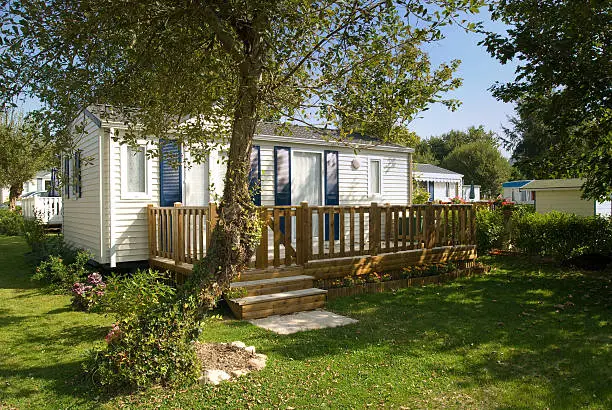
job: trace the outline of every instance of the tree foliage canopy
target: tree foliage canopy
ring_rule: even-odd
[[[483,126],[476,127],[472,126],[465,130],[452,130],[440,136],[429,138],[420,142],[416,150],[416,161],[435,164],[464,175],[464,183],[471,183],[480,184],[482,192],[491,195],[496,195],[501,189],[501,184],[509,179],[511,174],[511,167],[509,163],[499,152],[499,143],[494,132],[485,130]]]
[[[475,183],[481,185],[481,192],[491,195],[495,195],[501,192],[502,183],[508,180],[511,174],[511,167],[509,163],[500,153],[496,146],[489,143],[483,140],[477,140],[457,147],[446,157],[442,163],[443,167],[464,175],[464,183]]]
[[[490,53],[503,63],[513,60],[518,61],[517,75],[513,82],[493,85],[494,96],[504,101],[518,103],[518,116],[514,121],[514,129],[508,134],[511,144],[517,147],[515,155],[523,173],[543,177],[581,176],[586,178],[584,194],[592,198],[603,198],[612,193],[612,112],[610,97],[612,90],[610,75],[612,68],[612,51],[611,8],[609,0],[498,0],[491,5],[493,19],[502,21],[510,26],[506,34],[489,33],[484,43]]]
[[[469,143],[477,141],[485,141],[489,144],[497,147],[498,143],[495,134],[490,131],[486,131],[483,126],[476,127],[472,126],[465,131],[461,130],[452,130],[439,136],[433,136],[420,142],[416,149],[416,161],[421,162],[427,162],[436,165],[441,165],[449,154],[456,148]]]
[[[54,160],[53,151],[42,137],[41,131],[19,113],[14,112],[0,113],[0,187],[10,187],[10,200],[13,207],[15,198],[20,195],[23,188],[23,184],[33,178],[36,173],[49,168]]]

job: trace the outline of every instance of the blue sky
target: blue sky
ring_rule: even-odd
[[[502,134],[502,125],[508,125],[507,117],[514,114],[514,105],[502,103],[494,98],[488,88],[497,81],[506,82],[514,79],[515,64],[502,65],[488,54],[483,46],[476,45],[484,36],[473,33],[467,33],[462,29],[456,26],[450,26],[445,30],[446,38],[439,42],[428,46],[428,50],[433,65],[459,58],[462,62],[456,76],[463,78],[463,86],[445,96],[458,99],[464,103],[454,112],[449,111],[445,106],[438,104],[432,106],[408,126],[422,138],[442,134],[453,129],[465,129],[472,125],[482,125],[487,129]],[[484,22],[485,28],[499,32],[505,32],[505,25],[491,21],[488,12],[484,11],[476,17]]]

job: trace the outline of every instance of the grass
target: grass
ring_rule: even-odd
[[[110,320],[100,315],[70,312],[68,297],[45,294],[27,279],[28,266],[20,262],[25,247],[20,239],[0,237],[0,406],[24,408],[107,407],[218,408],[361,408],[365,407],[414,408],[612,408],[611,330],[612,294],[610,275],[585,275],[549,265],[539,265],[522,259],[501,257],[488,260],[496,268],[490,275],[460,280],[453,283],[400,290],[396,292],[337,299],[328,304],[328,309],[358,319],[359,323],[346,327],[279,336],[240,321],[208,319],[202,339],[216,341],[241,340],[269,356],[268,367],[235,383],[178,390],[156,388],[130,395],[100,395],[81,377],[80,366],[83,353],[103,338]]]

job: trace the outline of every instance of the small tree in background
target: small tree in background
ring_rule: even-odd
[[[25,120],[22,114],[15,112],[6,112],[0,115],[0,186],[9,187],[10,209],[14,211],[17,199],[22,193],[24,183],[30,180],[40,171],[47,169],[52,165],[53,153],[37,128],[31,123]]]
[[[449,169],[464,175],[464,181],[471,183],[472,181],[481,185],[481,191],[491,196],[496,195],[501,192],[502,183],[508,180],[511,174],[511,167],[507,159],[504,158],[496,147],[485,140],[481,140],[468,143],[457,147],[444,159],[442,166]]]

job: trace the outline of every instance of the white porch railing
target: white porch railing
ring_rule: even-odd
[[[22,199],[22,206],[23,216],[26,218],[34,218],[39,217],[44,224],[54,225],[63,223],[63,205],[61,197],[31,197]]]

